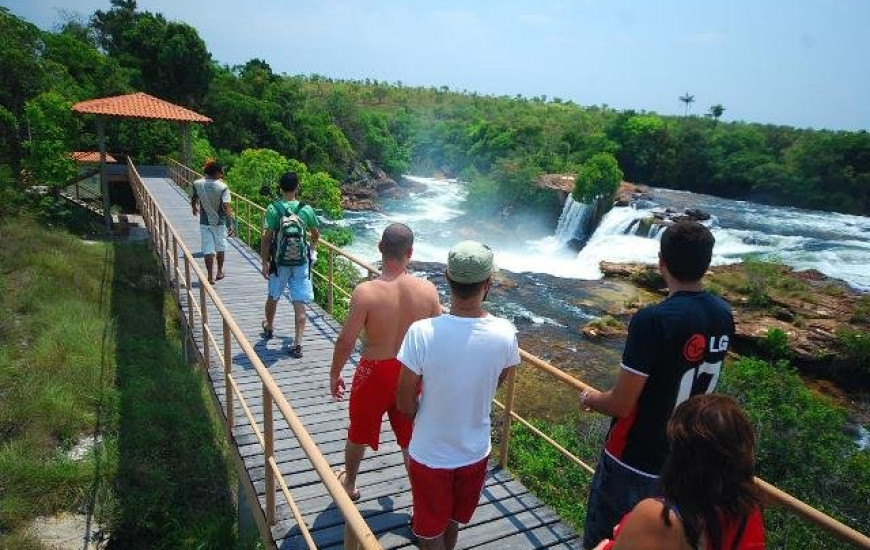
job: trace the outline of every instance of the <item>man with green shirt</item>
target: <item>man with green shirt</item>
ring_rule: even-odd
[[[296,199],[299,183],[297,173],[289,172],[281,176],[279,184],[283,199],[271,203],[266,211],[261,243],[262,273],[268,280],[268,294],[265,306],[265,319],[262,324],[263,335],[267,340],[273,336],[273,325],[277,304],[285,288],[289,287],[290,297],[293,304],[295,317],[295,339],[288,353],[295,358],[302,358],[302,341],[305,325],[305,305],[314,299],[313,287],[309,272],[310,264],[316,260],[316,245],[320,236],[317,217],[312,207]]]

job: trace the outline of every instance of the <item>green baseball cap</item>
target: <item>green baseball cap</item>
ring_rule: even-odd
[[[485,280],[491,276],[495,269],[493,252],[488,246],[478,242],[469,240],[458,243],[449,251],[447,273],[448,277],[455,282],[465,284],[478,283]]]

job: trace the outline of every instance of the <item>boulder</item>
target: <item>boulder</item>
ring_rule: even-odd
[[[346,197],[342,197],[342,205],[343,209],[353,211],[380,211],[380,205],[374,200],[364,198],[360,199],[344,196]]]

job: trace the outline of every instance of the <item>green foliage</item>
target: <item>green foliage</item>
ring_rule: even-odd
[[[586,511],[585,505],[592,476],[531,431],[518,423],[512,423],[508,463],[510,471],[515,475],[536,495],[556,510],[560,517],[579,531],[585,523]],[[586,461],[600,453],[602,436],[606,428],[604,417],[599,417],[593,425],[580,428],[573,424],[532,421],[533,425],[567,448],[572,453]]]
[[[578,168],[573,195],[574,199],[580,202],[590,203],[598,197],[608,200],[616,193],[623,176],[615,157],[609,153],[597,153]]]
[[[162,14],[137,11],[135,3],[120,2],[107,11],[97,10],[92,19],[100,44],[110,56],[132,70],[132,82],[134,87],[170,101],[189,106],[197,106],[202,102],[212,77],[212,66],[211,57],[204,42],[193,27],[179,22],[167,21]]]
[[[858,323],[870,323],[870,295],[866,294],[857,299],[854,306],[850,321]]]
[[[340,219],[343,215],[343,211],[341,203],[341,191],[339,182],[325,172],[318,172],[313,174],[306,173],[300,183],[301,190],[299,195],[300,199],[310,203],[320,210],[327,216],[333,219]]]
[[[862,532],[870,530],[870,517],[865,513],[870,491],[870,450],[859,450],[846,434],[847,412],[808,389],[794,370],[785,362],[773,363],[744,357],[724,368],[719,389],[738,398],[755,425],[758,436],[757,471],[759,476]],[[766,518],[769,548],[847,548],[845,544],[836,542],[830,535],[803,522],[788,518],[787,512],[767,510]]]
[[[779,264],[751,257],[743,259],[743,270],[746,277],[746,290],[749,295],[749,304],[758,307],[762,307],[767,306],[770,302],[769,292],[779,275]]]
[[[356,265],[343,257],[336,255],[333,261],[333,270],[332,275],[334,284],[345,292],[351,294],[355,286],[364,279]],[[333,290],[333,305],[332,316],[341,323],[346,321],[349,311],[350,299],[338,290]],[[328,311],[329,305],[329,285],[327,281],[318,277],[314,277],[314,291],[316,303]],[[329,251],[324,247],[320,247],[317,261],[312,268],[317,272],[328,278],[329,274]]]
[[[265,207],[278,195],[276,190],[280,177],[290,169],[290,161],[278,152],[267,149],[245,149],[227,172],[225,179],[229,187],[235,192]],[[273,193],[267,197],[260,195],[260,189],[266,187]]]
[[[25,162],[25,166],[33,183],[42,185],[61,186],[76,175],[76,165],[69,155],[77,126],[71,110],[71,104],[56,92],[46,92],[28,101],[25,107],[25,115],[31,137],[24,145],[28,153]]]
[[[298,198],[307,202],[326,215],[334,219],[341,218],[343,211],[341,207],[341,193],[339,183],[325,172],[310,173],[307,167],[299,161],[286,158],[276,151],[265,149],[247,149],[235,160],[232,167],[225,176],[230,189],[265,208],[278,196],[278,183],[282,175],[290,170],[296,172],[300,180]],[[268,189],[269,195],[265,196],[260,193],[263,188]]]
[[[870,374],[870,332],[864,331],[859,331],[846,327],[840,327],[836,333],[836,340],[838,345],[844,352],[847,360],[855,362],[858,368],[866,374]]]
[[[161,285],[156,260],[144,245],[100,243],[88,245],[64,231],[50,231],[24,217],[14,217],[0,225],[0,272],[0,383],[0,548],[31,548],[34,543],[27,535],[27,525],[35,516],[79,511],[94,503],[95,520],[107,525],[115,543],[127,548],[221,548],[235,545],[235,515],[230,495],[231,463],[216,420],[209,414],[211,398],[199,373],[183,363],[173,304]],[[103,442],[79,461],[64,454],[79,438],[99,433]]]
[[[781,329],[777,328],[771,328],[766,330],[764,336],[761,341],[761,347],[763,351],[769,358],[773,360],[786,358],[790,355],[788,333]]]

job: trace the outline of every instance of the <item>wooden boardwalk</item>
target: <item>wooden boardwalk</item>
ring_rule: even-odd
[[[226,278],[215,285],[218,294],[258,353],[328,461],[337,468],[343,466],[347,419],[347,401],[333,402],[329,393],[329,371],[333,346],[340,327],[327,313],[313,303],[308,310],[303,359],[293,359],[284,351],[292,341],[293,327],[292,306],[286,296],[279,302],[275,325],[275,338],[266,342],[260,335],[266,284],[260,273],[260,258],[239,240],[231,239],[225,262]],[[471,523],[460,531],[458,547],[502,549],[583,548],[574,530],[562,523],[556,514],[506,472],[493,467],[489,473],[480,503]],[[358,484],[363,498],[356,505],[385,549],[409,548],[415,544],[408,525],[411,509],[411,496],[401,454],[387,422],[382,425],[382,445],[377,453],[368,452],[362,464]],[[280,413],[275,415],[275,457],[318,547],[338,550],[343,545],[344,521]],[[142,168],[143,182],[192,252],[200,249],[198,220],[192,216],[187,195],[157,171]],[[263,451],[241,408],[237,406],[233,435],[238,462],[244,465],[243,489],[256,494],[259,505],[255,511],[262,518],[265,504]],[[251,410],[262,428],[262,383],[234,341],[233,374]],[[277,492],[277,524],[270,529],[275,547],[282,549],[307,548],[281,492]],[[225,406],[222,368],[214,359],[207,372],[216,398]],[[217,342],[222,341],[220,317],[213,306],[208,313]],[[356,353],[343,373],[348,387],[358,358]],[[203,345],[197,333],[198,346]]]

